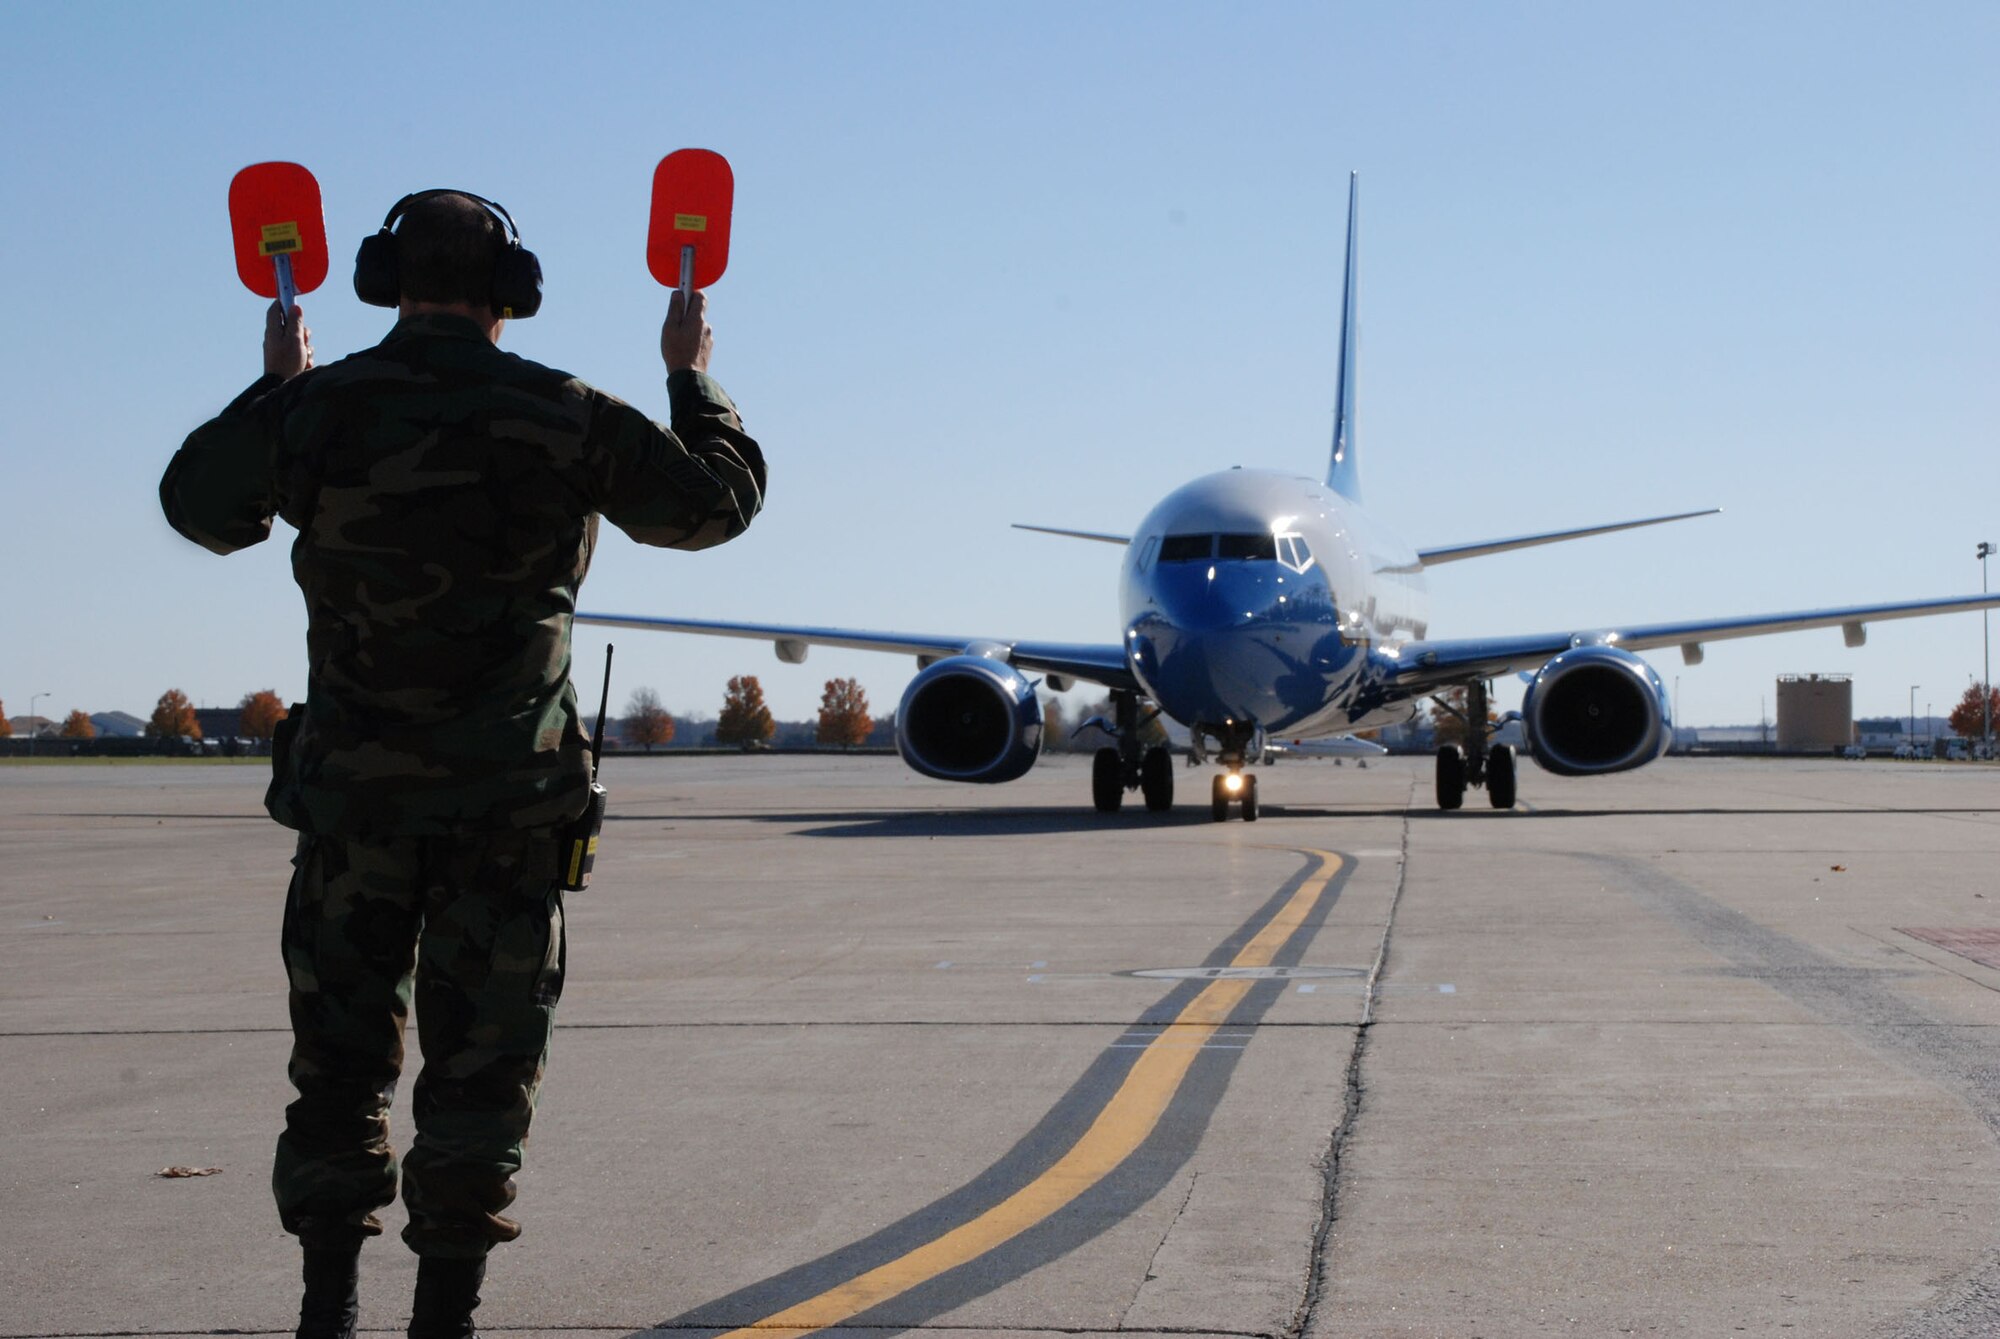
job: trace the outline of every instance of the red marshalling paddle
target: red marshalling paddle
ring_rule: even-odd
[[[279,300],[284,321],[288,321],[296,296],[315,290],[326,278],[329,266],[320,190],[316,179],[301,165],[285,162],[264,162],[244,168],[234,176],[227,195],[238,276],[255,295]]]
[[[661,160],[654,173],[647,250],[648,269],[660,284],[690,292],[714,284],[726,269],[733,195],[733,173],[722,155],[703,149],[680,149]]]

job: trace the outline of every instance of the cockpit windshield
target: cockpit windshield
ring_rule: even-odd
[[[1159,553],[1159,562],[1206,562],[1212,557],[1214,536],[1207,534],[1189,535],[1167,535],[1161,542]]]
[[[1275,561],[1300,574],[1313,566],[1314,558],[1303,536],[1293,533],[1275,535],[1267,532],[1250,533],[1194,534],[1169,535],[1147,542],[1141,566],[1150,566],[1155,552],[1160,563],[1227,561]]]
[[[1272,561],[1277,558],[1276,539],[1268,533],[1224,534],[1218,536],[1217,557],[1223,560],[1255,560]]]

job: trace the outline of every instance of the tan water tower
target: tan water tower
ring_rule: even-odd
[[[1777,682],[1777,712],[1776,747],[1781,751],[1817,752],[1841,748],[1854,741],[1851,679],[1845,675],[1781,675]]]

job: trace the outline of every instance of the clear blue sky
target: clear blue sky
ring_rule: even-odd
[[[216,706],[263,687],[303,692],[303,614],[286,565],[290,532],[224,561],[180,541],[158,515],[156,479],[178,441],[257,373],[261,305],[235,281],[226,228],[226,184],[248,162],[299,160],[322,182],[335,276],[304,302],[322,359],[374,342],[388,323],[346,287],[353,247],[404,191],[457,185],[506,203],[546,267],[547,306],[503,342],[665,415],[654,339],[665,296],[643,267],[651,166],[686,144],[725,152],[738,177],[731,271],[713,291],[718,373],[771,458],[769,507],[742,541],[696,556],[607,541],[584,593],[585,608],[1088,641],[1116,638],[1115,549],[1010,531],[1009,521],[1125,531],[1172,486],[1232,463],[1320,472],[1327,449],[1345,174],[1362,173],[1360,439],[1369,502],[1420,546],[1719,504],[1724,516],[1433,571],[1434,633],[1470,635],[1960,594],[1980,588],[1975,543],[2000,537],[1989,474],[2000,415],[2000,6],[1965,4],[1178,4],[1148,3],[300,6],[16,5],[0,10],[0,250],[7,264],[0,694],[9,711],[147,710],[169,685]],[[1861,714],[1947,709],[1981,668],[1978,617],[1879,625],[1858,652],[1832,631],[1714,645],[1700,668],[1657,657],[1692,723],[1751,722],[1780,672],[1852,673]],[[716,711],[730,673],[759,673],[780,716],[811,716],[827,676],[858,675],[879,711],[892,709],[913,667],[899,658],[817,650],[805,667],[779,666],[766,646],[620,632],[617,700],[651,685],[673,709]],[[586,697],[605,636],[577,638]]]

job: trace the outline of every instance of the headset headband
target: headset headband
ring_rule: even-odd
[[[507,210],[495,202],[467,191],[449,188],[434,188],[405,195],[390,209],[382,225],[382,231],[392,231],[394,225],[409,208],[422,201],[445,195],[456,195],[473,201],[483,206],[502,223],[506,231],[508,245],[520,246],[520,232]]]
[[[354,285],[357,296],[369,305],[396,307],[401,295],[396,224],[415,204],[440,196],[453,195],[474,201],[503,227],[503,238],[491,277],[491,307],[505,319],[529,318],[538,312],[542,299],[542,277],[538,259],[521,244],[519,230],[508,212],[495,202],[460,189],[432,189],[404,195],[389,211],[379,232],[363,239],[356,257]]]

